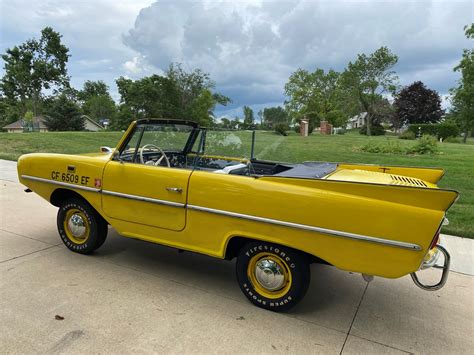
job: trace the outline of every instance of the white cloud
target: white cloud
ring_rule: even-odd
[[[319,68],[341,70],[361,52],[368,53],[383,45],[390,47],[401,58],[396,68],[403,84],[421,80],[444,95],[456,82],[457,74],[452,72],[452,67],[460,58],[462,50],[470,45],[464,37],[463,26],[471,22],[474,6],[471,1],[292,1],[157,0],[42,0],[2,0],[0,7],[0,51],[36,36],[44,26],[51,26],[63,35],[63,41],[70,49],[71,58],[68,66],[73,85],[79,88],[85,80],[104,80],[115,90],[114,79],[124,74],[134,78],[164,71],[171,62],[181,61],[186,69],[200,68],[208,72],[217,83],[217,89],[233,99],[235,104],[225,109],[233,113],[244,104],[259,106],[283,102],[283,87],[290,74],[299,67],[310,69]]]
[[[174,61],[182,62],[189,68],[199,67],[211,73],[221,91],[233,98],[237,106],[243,104],[260,104],[268,102],[281,102],[283,98],[283,87],[290,74],[299,67],[311,69],[318,67],[342,70],[349,60],[354,60],[357,53],[370,52],[385,44],[401,57],[397,69],[404,85],[411,83],[414,77],[432,85],[443,94],[454,84],[456,75],[452,73],[452,64],[459,59],[463,47],[468,45],[463,34],[463,26],[472,20],[473,3],[466,1],[451,2],[429,1],[418,2],[404,1],[383,1],[379,2],[351,1],[253,1],[241,2],[219,1],[180,1],[160,0],[141,11],[134,26],[124,38],[124,42],[132,49],[146,57],[152,66],[163,69]]]

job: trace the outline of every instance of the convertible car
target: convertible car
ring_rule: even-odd
[[[444,174],[443,169],[318,162],[288,163],[268,161],[257,157],[255,132],[229,132],[208,130],[188,121],[148,119],[132,122],[115,149],[102,147],[99,153],[72,155],[34,153],[21,156],[18,162],[18,172],[21,183],[59,208],[57,218],[58,232],[65,246],[76,253],[89,254],[105,243],[109,224],[121,235],[228,260],[236,258],[236,276],[241,289],[247,298],[257,306],[276,311],[288,310],[302,299],[310,284],[310,263],[325,263],[343,270],[361,273],[367,281],[374,276],[397,278],[410,274],[417,286],[427,290],[437,290],[445,284],[448,274],[450,257],[445,248],[438,244],[441,226],[446,222],[445,213],[459,196],[456,191],[438,188],[436,184]],[[430,286],[420,281],[415,272],[430,267],[441,268],[439,282]]]

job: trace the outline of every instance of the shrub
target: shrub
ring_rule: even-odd
[[[358,151],[359,150],[364,152],[373,153],[377,153],[406,154],[406,148],[400,145],[400,143],[396,141],[394,142],[389,141],[385,143],[381,143],[369,142],[363,146],[359,147]]]
[[[300,126],[299,124],[295,124],[294,127],[293,126],[295,132],[299,134],[300,132]]]
[[[417,137],[421,131],[421,135],[426,135],[437,136],[438,132],[438,124],[411,124],[413,125],[409,125],[408,130],[413,132]]]
[[[385,131],[384,127],[380,124],[372,124],[371,129],[371,135],[375,136],[384,135],[385,135]],[[359,132],[360,134],[367,135],[367,127],[368,126],[364,125],[360,128]]]
[[[414,146],[410,148],[407,152],[409,154],[432,154],[436,152],[437,150],[437,138],[429,135],[423,135]]]
[[[283,123],[277,123],[279,124],[275,124],[274,127],[275,132],[281,135],[286,136],[287,136],[287,131],[289,130],[289,126],[287,124]]]
[[[415,140],[416,138],[416,137],[415,133],[409,130],[407,130],[401,134],[398,138],[400,139],[409,140]]]
[[[451,121],[446,121],[444,122],[439,124],[438,127],[437,137],[444,140],[449,137],[456,137],[458,136],[460,132],[458,127],[455,122]]]
[[[462,142],[460,138],[458,137],[449,136],[443,140],[443,142],[452,143],[460,143]]]

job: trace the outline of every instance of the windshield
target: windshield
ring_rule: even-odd
[[[152,149],[157,147],[166,152],[184,152],[187,143],[195,127],[189,125],[178,123],[161,123],[146,123],[137,125],[134,131],[121,151],[120,158],[127,161],[132,161],[139,151],[145,149]]]

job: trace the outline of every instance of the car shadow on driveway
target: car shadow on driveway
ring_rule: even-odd
[[[180,252],[176,249],[156,244],[119,236],[115,229],[109,229],[109,237],[102,247],[89,257],[138,271],[203,291],[239,302],[247,303],[249,307],[253,307],[247,300],[240,290],[236,280],[235,271],[235,259],[231,261],[222,260],[191,252]],[[318,324],[340,331],[347,332],[355,314],[366,284],[360,275],[342,271],[327,265],[311,264],[311,284],[305,297],[300,304],[286,313],[286,315]]]

